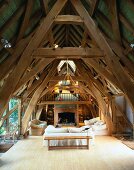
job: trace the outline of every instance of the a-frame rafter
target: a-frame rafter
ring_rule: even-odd
[[[65,5],[67,1],[68,0],[58,0],[55,4],[54,6],[48,14],[46,18],[44,18],[44,19],[36,32],[32,38],[28,45],[25,49],[17,65],[13,71],[10,76],[5,83],[0,93],[0,104],[1,102],[0,109],[0,117],[1,117],[5,109],[6,104],[9,100],[19,80],[26,69],[29,65],[32,60],[33,57],[32,56],[33,51],[38,47],[43,39],[47,34],[50,28],[51,28],[54,21],[54,19],[59,13]]]

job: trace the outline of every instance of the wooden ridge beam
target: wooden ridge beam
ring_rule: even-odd
[[[25,49],[18,63],[13,71],[7,79],[7,80],[4,85],[1,91],[0,92],[0,118],[4,112],[6,104],[9,100],[14,91],[16,86],[20,79],[22,75],[26,69],[30,64],[33,58],[32,54],[35,49],[38,48],[41,43],[41,42],[45,36],[46,37],[49,30],[51,28],[54,21],[55,16],[57,16],[65,5],[67,1],[68,0],[57,0],[55,4],[51,10],[48,14],[47,16],[42,22],[39,26],[39,27],[34,35],[28,45]]]
[[[55,19],[55,23],[58,24],[74,24],[79,25],[83,23],[83,21],[80,16],[72,15],[58,15]]]
[[[71,47],[66,47],[62,48],[59,48],[55,49],[51,48],[38,48],[38,49],[34,51],[33,55],[36,56],[46,57],[55,56],[103,56],[103,52],[98,48],[87,48]]]

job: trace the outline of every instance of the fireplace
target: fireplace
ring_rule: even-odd
[[[66,125],[78,125],[79,121],[78,123],[78,116],[76,107],[63,107],[65,108],[58,107],[54,107],[54,125],[56,126],[57,124]]]
[[[75,113],[71,112],[61,112],[63,113],[58,113],[58,123],[61,124],[75,124]]]

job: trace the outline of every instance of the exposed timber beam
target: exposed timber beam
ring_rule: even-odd
[[[117,0],[109,0],[108,2],[110,11],[111,13],[112,28],[114,36],[115,41],[119,43],[120,45],[121,43],[121,38],[120,34],[119,19],[118,13],[117,10],[118,12],[117,7]]]
[[[96,87],[100,92],[102,94],[105,96],[109,96],[109,95],[105,90],[103,86],[98,80],[94,79],[93,75],[91,74],[89,70],[87,71],[84,67],[84,65],[83,67],[81,62],[77,60],[76,62],[75,60],[75,63],[77,67],[80,72],[81,74],[82,72],[82,77],[85,79],[86,83],[92,83],[92,85],[96,86]],[[86,74],[83,74],[84,73]]]
[[[55,19],[55,23],[58,24],[74,24],[79,25],[83,23],[83,21],[80,16],[72,15],[58,15]]]
[[[118,81],[114,75],[108,71],[107,70],[106,68],[101,66],[100,64],[95,61],[96,60],[90,59],[90,60],[86,58],[84,58],[83,61],[88,65],[92,67],[103,77],[109,81],[117,87],[120,88],[120,83],[119,85]]]
[[[52,25],[54,21],[55,16],[57,16],[65,5],[67,1],[68,0],[57,0],[55,4],[51,10],[48,14],[46,18],[44,18],[41,24],[32,38],[28,45],[25,49],[18,63],[13,71],[7,79],[7,80],[2,88],[2,89],[0,92],[0,104],[1,102],[0,109],[0,117],[1,117],[5,110],[6,104],[9,100],[14,91],[16,86],[20,79],[22,75],[26,69],[30,64],[33,58],[32,54],[35,49],[38,48],[44,38],[45,37],[46,37],[48,32],[52,26]]]
[[[50,81],[60,81],[65,80],[65,75],[63,76],[56,76],[52,77]],[[76,81],[84,81],[84,78],[80,76],[72,76],[72,79]]]
[[[5,61],[0,64],[0,80],[5,77],[12,68],[16,62],[19,57],[22,53],[30,40],[33,35],[33,34],[32,32],[29,36],[19,41],[17,45],[16,45],[12,54],[12,55],[9,56]]]
[[[54,76],[55,73],[57,69],[57,66],[59,62],[57,61],[55,61],[52,68],[49,72],[44,80],[41,84],[37,89],[33,95],[26,110],[26,111],[22,120],[22,130],[23,134],[26,132],[27,126],[31,115],[38,101],[38,100],[40,97],[44,89],[46,88],[47,84],[51,78],[53,76]]]
[[[121,47],[121,45],[107,38],[106,39],[110,46],[113,50],[119,57],[122,62],[123,62],[126,67],[125,67],[134,78],[134,63],[130,61],[127,57],[128,56],[125,56],[123,47]]]
[[[79,63],[78,64],[78,60],[77,62],[76,60],[78,68],[81,73],[81,76],[85,78],[86,79],[86,83],[90,88],[90,89],[95,97],[98,103],[99,107],[101,111],[104,116],[104,120],[106,121],[107,126],[109,129],[108,128],[110,135],[112,131],[112,125],[110,124],[112,124],[111,120],[110,115],[107,115],[106,112],[106,104],[104,100],[100,91],[100,89],[95,87],[92,81],[91,81],[89,76],[83,66],[82,68]]]
[[[76,0],[72,0],[71,2],[73,6],[77,12],[84,20],[85,25],[91,36],[96,42],[102,51],[104,51],[105,55],[105,60],[108,66],[115,76],[120,84],[120,85],[122,88],[121,89],[126,95],[130,103],[133,110],[134,110],[134,93],[133,88],[134,90],[134,85],[131,81],[127,74],[126,73],[123,69],[121,64],[120,63],[119,59],[114,53],[108,44],[101,32],[96,25],[93,20],[88,13],[80,1],[81,0],[74,1]]]
[[[90,11],[89,12],[90,16],[94,16],[93,15],[97,7],[98,1],[100,0],[94,0],[90,1]]]
[[[26,83],[33,77],[41,71],[50,63],[55,59],[52,58],[50,59],[44,59],[46,60],[43,59],[38,62],[37,65],[34,66],[30,71],[31,72],[29,72],[22,78],[20,80],[17,85],[15,89],[15,91],[22,87],[25,83]]]
[[[0,127],[2,126],[4,122],[14,111],[18,109],[18,105],[14,106],[14,108],[7,112],[6,115],[1,118]]]
[[[34,51],[33,55],[36,57],[37,56],[45,58],[53,56],[87,56],[85,57],[92,56],[103,56],[103,52],[98,48],[86,48],[70,47],[66,47],[62,48],[58,48],[56,49],[50,48],[38,48],[38,49]]]
[[[25,15],[22,23],[20,29],[17,39],[17,42],[22,38],[26,30],[29,23],[30,18],[33,5],[33,0],[28,0],[27,3],[25,13]]]
[[[23,98],[23,102],[26,98],[27,99],[28,96],[33,92],[34,92],[35,88],[36,90],[45,78],[48,73],[48,72],[47,70],[44,74],[44,71],[42,75],[41,75],[39,80],[34,81],[34,82],[29,89],[26,89],[28,90],[24,93]]]
[[[46,15],[49,13],[48,0],[40,0],[42,5],[43,10]],[[52,48],[54,45],[54,38],[52,29],[51,27],[48,35],[48,39],[51,46]]]
[[[67,105],[74,104],[91,104],[91,101],[43,101],[43,102],[36,104],[38,105],[42,105],[51,104],[55,104],[53,105],[57,104],[61,104],[59,105],[65,104],[69,104]]]

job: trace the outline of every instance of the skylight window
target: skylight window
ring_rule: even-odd
[[[58,70],[58,72],[60,72],[62,67],[65,63],[69,63],[68,64],[72,69],[75,73],[76,69],[76,66],[74,62],[75,61],[69,60],[61,60],[57,68]]]

